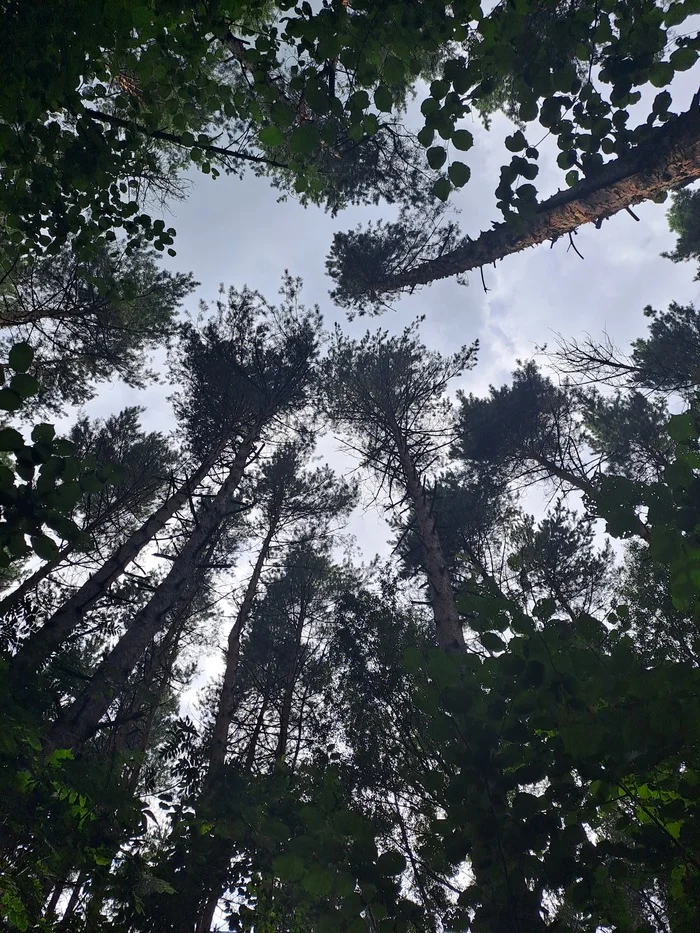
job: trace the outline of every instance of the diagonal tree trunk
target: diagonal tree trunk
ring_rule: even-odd
[[[233,626],[229,634],[226,655],[226,665],[209,753],[208,768],[203,787],[203,795],[208,791],[225,760],[228,744],[228,736],[235,709],[235,698],[234,693],[240,655],[240,644],[241,636],[250,616],[263,570],[277,526],[277,521],[272,520],[257,556],[256,561]]]
[[[653,130],[649,139],[604,166],[599,173],[540,203],[531,217],[510,223],[499,223],[476,239],[463,242],[458,248],[374,284],[367,290],[376,295],[408,289],[478,268],[530,247],[571,234],[584,224],[598,222],[634,205],[700,178],[700,101],[696,98],[688,111]]]
[[[202,463],[198,468],[161,507],[128,538],[100,568],[87,579],[71,598],[66,601],[47,621],[24,642],[11,662],[11,671],[23,680],[37,671],[81,622],[84,616],[122,573],[126,566],[137,557],[140,552],[188,500],[192,490],[203,480],[215,463],[221,451],[220,445]]]
[[[95,672],[82,694],[61,713],[46,738],[44,748],[47,754],[58,748],[79,749],[98,727],[100,720],[116,697],[121,693],[129,676],[153,638],[164,625],[168,613],[177,602],[187,598],[197,583],[197,569],[200,558],[212,535],[228,515],[233,494],[240,484],[246,466],[259,436],[262,423],[258,422],[239,447],[227,477],[218,492],[200,516],[197,526],[173,563],[170,571],[149,602],[137,613],[129,627]]]
[[[400,429],[394,420],[393,432],[407,493],[414,508],[423,557],[423,563],[428,582],[430,602],[432,606],[438,642],[445,651],[466,651],[462,624],[456,604],[455,597],[433,514],[422,482]]]

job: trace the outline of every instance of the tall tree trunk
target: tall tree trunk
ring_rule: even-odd
[[[294,650],[290,661],[285,684],[285,689],[280,717],[280,727],[275,755],[276,761],[281,761],[286,754],[294,692],[301,664],[301,642],[303,630],[307,615],[307,606],[305,600],[301,606],[295,630]]]
[[[37,671],[79,624],[86,613],[109,588],[128,565],[188,500],[193,490],[206,476],[216,461],[221,451],[221,445],[217,447],[199,467],[161,507],[129,537],[99,569],[89,577],[77,591],[50,617],[46,623],[26,640],[11,662],[11,671],[22,680]]]
[[[453,250],[375,284],[368,290],[377,295],[412,288],[478,268],[530,247],[571,234],[584,224],[598,222],[634,205],[700,178],[700,103],[696,97],[689,111],[653,130],[649,139],[607,164],[596,174],[540,203],[533,216],[519,221],[498,223],[474,240],[467,240]]]
[[[153,638],[162,627],[168,612],[179,600],[186,599],[196,584],[198,562],[210,538],[227,516],[231,499],[243,476],[246,465],[258,439],[261,426],[260,421],[240,445],[226,479],[217,493],[203,512],[189,539],[173,563],[169,573],[154,593],[150,601],[137,613],[129,627],[96,671],[82,694],[61,713],[46,738],[44,747],[47,754],[57,748],[78,749],[95,732],[102,717],[116,697],[120,694],[129,676]]]
[[[223,682],[219,696],[219,700],[209,753],[208,768],[204,783],[203,794],[208,791],[225,760],[231,723],[235,710],[235,699],[234,695],[240,654],[240,644],[241,636],[250,616],[263,570],[277,526],[277,521],[273,518],[261,546],[233,626],[229,632],[226,656],[226,665]]]
[[[407,490],[415,512],[423,556],[423,563],[428,581],[429,596],[433,611],[438,643],[445,651],[466,651],[462,623],[456,605],[455,597],[431,508],[422,482],[398,425],[394,422],[394,437]]]
[[[218,886],[214,885],[214,889],[208,895],[196,921],[195,933],[210,933],[216,909],[224,891],[225,880],[222,880]],[[246,755],[244,766],[244,772],[249,773],[252,769],[255,755],[267,709],[268,699],[266,695],[263,700]],[[224,841],[223,845],[219,846],[216,854],[210,852],[211,864],[210,877],[214,877],[218,874],[225,878],[225,874],[232,855],[232,846]],[[193,928],[190,922],[183,927],[183,933],[187,928],[187,933]]]
[[[124,784],[131,792],[135,791],[141,772],[142,763],[141,758],[147,749],[154,720],[171,675],[183,631],[196,591],[192,591],[175,611],[171,622],[160,644],[153,645],[144,667],[142,680],[128,703],[120,708],[116,718],[125,720],[116,728],[112,751],[117,755],[129,753],[135,756],[135,761],[125,769]]]

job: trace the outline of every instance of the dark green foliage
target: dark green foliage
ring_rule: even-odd
[[[390,223],[379,222],[344,233],[336,232],[326,263],[327,274],[336,282],[331,296],[337,304],[348,309],[351,317],[356,314],[379,313],[389,306],[391,295],[386,295],[383,285],[393,277],[421,262],[439,257],[443,252],[455,249],[460,244],[461,234],[456,221],[445,219],[445,211],[440,207],[431,207],[429,211],[404,211],[396,222]]]
[[[31,444],[15,428],[5,427],[0,430],[0,448],[8,453],[8,462],[0,464],[1,507],[0,534],[0,565],[7,567],[14,561],[23,559],[32,549],[43,560],[51,560],[58,551],[58,546],[50,531],[61,539],[74,540],[79,537],[81,529],[72,519],[73,510],[85,493],[99,491],[115,474],[113,465],[80,460],[71,442],[57,437],[54,427],[49,424],[38,424],[31,430]],[[21,410],[25,400],[38,390],[39,382],[25,372],[32,365],[33,353],[27,344],[17,344],[10,350],[9,364],[2,367],[3,380],[14,369],[5,387],[0,390],[0,407],[13,412]]]
[[[260,419],[267,420],[278,410],[303,406],[310,388],[309,379],[319,339],[320,316],[317,310],[308,311],[296,305],[300,283],[288,277],[284,280],[283,301],[279,307],[270,306],[259,293],[232,288],[217,301],[215,314],[199,328],[189,324],[183,325],[180,342],[171,365],[172,381],[182,389],[174,398],[175,410],[193,451],[200,456],[220,444],[243,435]]]
[[[666,312],[659,312],[647,306],[644,313],[650,320],[648,337],[633,342],[632,360],[638,368],[635,378],[643,387],[662,392],[677,392],[690,395],[700,383],[700,368],[697,363],[700,356],[700,313],[692,306],[681,306],[673,301]]]
[[[194,282],[159,270],[152,253],[173,246],[175,231],[145,211],[149,200],[179,196],[178,173],[193,165],[214,176],[250,164],[284,192],[337,212],[347,203],[387,201],[402,207],[398,220],[336,238],[329,269],[339,283],[334,296],[352,311],[379,310],[387,282],[428,260],[445,276],[470,243],[434,204],[470,180],[469,151],[480,142],[462,120],[501,108],[517,118],[495,197],[508,222],[491,234],[509,239],[536,214],[541,131],[557,143],[568,183],[597,184],[609,155],[626,167],[675,120],[665,85],[696,62],[699,39],[688,30],[698,2],[517,0],[482,12],[478,3],[394,0],[309,3],[43,2],[4,3],[5,56],[0,64],[1,323],[13,327],[1,365],[0,408],[18,418],[92,398],[95,384],[115,377],[141,387],[145,352],[170,344],[178,462],[162,435],[142,431],[136,407],[97,424],[81,418],[64,441],[50,424],[0,428],[0,564],[22,580],[4,619],[0,683],[0,926],[37,933],[207,933],[223,914],[230,929],[260,933],[692,933],[700,927],[700,699],[700,434],[698,313],[691,307],[648,312],[649,330],[625,359],[592,343],[565,348],[572,384],[521,363],[507,386],[450,401],[449,382],[473,365],[475,346],[444,356],[426,348],[414,327],[351,339],[336,331],[324,361],[320,314],[299,305],[299,282],[286,276],[278,307],[246,288],[229,290],[194,323],[175,318]],[[359,569],[338,551],[358,486],[308,462],[317,434],[339,428],[375,478],[396,530],[399,559]],[[82,589],[86,565],[93,585],[30,678],[7,675],[23,635],[45,629]],[[696,259],[696,194],[679,193],[670,216],[680,240],[672,259]],[[416,138],[397,122],[418,76],[430,81]],[[560,492],[535,519],[524,511],[524,495],[537,482]],[[231,671],[233,703],[216,760],[214,716]],[[637,127],[627,126],[631,106],[650,85],[658,90]],[[196,707],[189,690],[213,674]],[[602,534],[608,535],[633,541],[618,552]],[[414,580],[428,581],[430,612]]]
[[[674,193],[671,207],[668,212],[667,217],[670,229],[678,238],[673,251],[662,254],[675,262],[700,261],[700,190],[696,189],[691,190],[683,189]],[[700,265],[698,272],[695,277],[697,281],[700,277]]]
[[[79,405],[94,397],[99,383],[118,378],[136,388],[157,377],[146,366],[146,353],[169,342],[176,332],[178,311],[183,300],[196,286],[190,275],[169,273],[158,267],[154,250],[143,248],[126,254],[122,247],[104,245],[87,261],[79,262],[67,246],[58,253],[24,261],[13,267],[2,285],[0,324],[6,329],[0,347],[8,348],[19,338],[29,341],[34,351],[34,366],[41,383],[26,413],[31,416],[36,410],[60,412],[69,404]]]

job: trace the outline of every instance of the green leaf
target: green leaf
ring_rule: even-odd
[[[45,423],[41,423],[34,426],[31,433],[31,439],[35,442],[52,442],[55,436],[55,427],[51,424]]]
[[[489,651],[493,652],[505,650],[507,646],[503,640],[495,633],[486,631],[480,634],[479,639],[484,647]]]
[[[687,46],[685,46],[675,50],[670,57],[670,63],[675,71],[684,71],[688,70],[694,66],[697,59],[698,54],[696,50]]]
[[[679,443],[687,442],[698,438],[699,433],[695,418],[691,412],[687,412],[682,414],[672,416],[668,423],[667,429],[670,436],[673,440]]]
[[[436,146],[428,149],[426,154],[429,165],[435,170],[440,169],[445,162],[447,157],[447,152],[442,146]]]
[[[27,373],[18,373],[12,377],[9,388],[17,394],[20,398],[25,399],[34,395],[38,392],[40,387],[37,379]]]
[[[461,151],[466,151],[473,147],[473,134],[467,130],[461,129],[454,131],[450,139],[455,148]]]
[[[650,82],[653,86],[661,88],[669,84],[673,80],[674,68],[670,63],[664,62],[657,62],[650,68],[649,75]]]
[[[294,153],[300,155],[311,155],[319,145],[320,141],[320,137],[317,129],[309,123],[305,123],[295,129],[290,137],[289,144],[290,150]]]
[[[514,134],[507,137],[506,136],[505,143],[507,149],[512,152],[517,152],[526,148],[527,142],[523,132],[519,130]]]
[[[58,545],[45,534],[37,535],[31,537],[31,544],[33,549],[37,555],[44,560],[48,561],[54,558],[58,553]]]
[[[8,359],[10,367],[17,373],[25,373],[32,363],[34,358],[34,352],[30,345],[25,342],[21,342],[14,345],[10,350]]]
[[[377,861],[377,868],[383,874],[395,876],[402,873],[406,867],[406,859],[402,854],[395,850],[391,850],[381,854]]]
[[[13,428],[7,427],[0,429],[0,450],[5,451],[12,451],[21,449],[24,445],[24,440],[20,432]]]
[[[431,145],[435,135],[435,130],[431,127],[425,126],[418,132],[417,137],[420,143],[426,148]]]
[[[267,146],[276,147],[280,146],[284,141],[284,135],[277,125],[269,125],[260,130],[259,136],[261,143]]]
[[[272,870],[282,881],[289,882],[293,882],[299,880],[304,872],[304,862],[299,856],[289,853],[285,853],[273,859],[272,864]]]
[[[451,185],[448,179],[443,177],[437,180],[434,184],[432,190],[434,195],[440,200],[444,202],[448,199],[451,189]],[[2,390],[0,390],[0,395],[2,394]]]
[[[374,93],[374,101],[375,105],[379,111],[390,113],[394,107],[393,96],[389,88],[385,85],[379,85]]]
[[[524,122],[530,122],[536,119],[539,111],[536,99],[534,98],[522,102],[519,109],[519,117]]]
[[[461,187],[467,183],[470,177],[471,171],[469,167],[460,161],[455,161],[449,166],[448,173],[449,179],[455,187]]]
[[[22,404],[22,399],[18,394],[18,393],[8,388],[2,388],[0,391],[0,409],[12,412],[20,408]]]

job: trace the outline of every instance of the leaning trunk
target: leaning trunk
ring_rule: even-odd
[[[122,573],[126,567],[167,523],[188,500],[193,489],[202,481],[214,464],[220,453],[220,447],[217,448],[162,506],[136,531],[117,550],[49,619],[46,623],[26,640],[11,663],[11,669],[22,679],[36,672],[80,624],[84,616]]]
[[[209,790],[216,775],[225,761],[230,727],[235,710],[235,690],[240,652],[241,635],[250,616],[262,573],[276,529],[277,522],[272,520],[259,552],[234,624],[229,634],[226,655],[226,666],[220,695],[210,749],[207,775],[204,782],[204,793]]]
[[[95,732],[102,717],[116,697],[120,694],[131,673],[154,637],[163,626],[168,613],[174,605],[188,597],[196,585],[198,563],[203,551],[212,535],[229,514],[231,498],[238,487],[260,431],[260,423],[241,444],[226,479],[206,510],[201,514],[197,525],[172,566],[170,571],[149,602],[136,614],[131,625],[95,672],[85,690],[58,718],[46,739],[44,747],[47,754],[57,748],[78,749]]]
[[[690,183],[700,177],[700,104],[695,102],[689,111],[653,130],[649,139],[603,167],[594,175],[540,203],[532,216],[497,224],[474,240],[466,239],[458,248],[374,284],[368,291],[376,295],[409,289],[488,265],[527,248],[573,234],[582,224],[597,223],[641,202],[659,197],[668,191]]]
[[[444,650],[462,652],[466,648],[461,621],[456,604],[455,597],[433,515],[423,485],[404,439],[396,427],[395,440],[407,490],[415,512],[423,556],[423,563],[428,582],[430,601],[432,606],[438,642]]]

